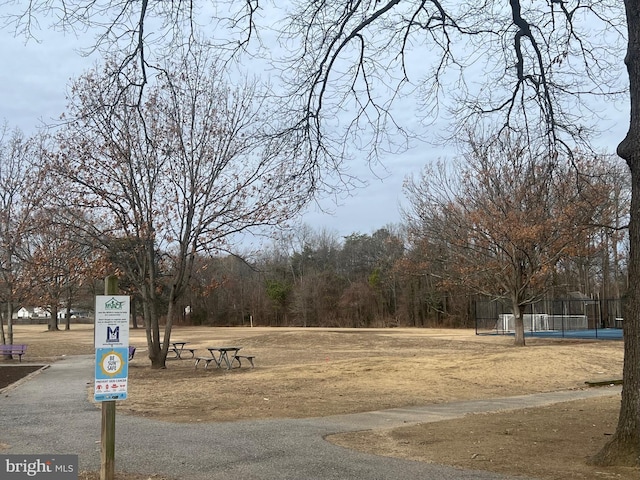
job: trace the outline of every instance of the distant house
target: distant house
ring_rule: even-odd
[[[20,319],[37,318],[50,318],[50,312],[44,308],[38,307],[31,308],[25,307],[21,307],[18,311],[15,317]]]
[[[51,317],[50,312],[44,308],[40,307],[22,307],[16,312],[14,312],[13,318],[16,322],[28,324],[32,324],[47,323]],[[73,319],[74,323],[91,323],[93,320],[92,312],[85,310],[71,309],[70,314],[70,318]],[[61,307],[57,313],[57,317],[58,321],[62,321],[66,319],[67,310],[66,307]]]
[[[13,313],[13,320],[19,323],[32,324],[47,323],[51,315],[48,310],[40,307],[22,307]]]
[[[22,319],[31,318],[33,315],[33,309],[27,309],[26,307],[22,307],[17,311],[16,316],[16,318]]]
[[[74,309],[70,309],[70,318],[74,319],[83,318],[89,318],[90,316],[88,312]],[[58,311],[58,319],[63,320],[66,318],[67,310],[67,308],[63,308]]]

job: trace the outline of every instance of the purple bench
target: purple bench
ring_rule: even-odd
[[[6,344],[4,345],[0,345],[0,355],[4,355],[9,356],[18,355],[21,363],[22,355],[26,354],[27,344],[22,344],[14,345]]]

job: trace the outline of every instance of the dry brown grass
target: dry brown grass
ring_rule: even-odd
[[[458,400],[483,399],[567,389],[584,388],[584,381],[621,377],[623,355],[622,342],[550,340],[529,340],[527,349],[513,347],[511,338],[477,336],[470,330],[400,329],[380,330],[267,328],[174,328],[172,339],[190,342],[189,347],[197,349],[196,356],[209,356],[206,346],[241,345],[244,353],[256,356],[256,369],[195,369],[193,360],[168,360],[166,370],[150,370],[143,330],[130,330],[130,343],[138,348],[130,367],[129,399],[118,403],[118,411],[176,422],[204,422],[283,417],[295,418],[357,412]],[[514,414],[469,416],[460,420],[424,426],[424,430],[377,432],[369,436],[359,433],[346,437],[349,445],[382,454],[396,455],[475,468],[534,475],[512,452],[505,455],[475,452],[472,443],[466,449],[446,442],[477,442],[465,431],[481,431],[482,443],[501,451],[500,441],[513,440],[513,435],[483,435],[490,431],[518,431],[520,446],[535,442],[536,434],[510,426],[499,426],[500,422],[513,419]],[[590,400],[576,407],[576,411],[590,411],[593,401],[593,411],[603,419],[593,437],[587,442],[574,427],[558,424],[557,410],[535,409],[540,414],[518,414],[524,423],[546,430],[557,430],[567,443],[560,449],[584,464],[584,458],[605,441],[617,413],[618,399],[611,397],[603,400]],[[74,353],[93,353],[93,334],[90,327],[73,325],[71,331],[47,332],[41,327],[16,326],[16,341],[30,345],[24,361],[42,359],[50,360]],[[540,472],[541,478],[597,478],[575,476],[565,457],[560,457],[556,477]],[[625,471],[609,470],[620,478],[628,478]],[[409,452],[405,447],[412,444],[419,447]],[[488,419],[499,424],[480,424]],[[437,441],[432,441],[438,424]],[[547,467],[553,460],[543,462]]]

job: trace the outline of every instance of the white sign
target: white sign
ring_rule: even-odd
[[[94,347],[97,349],[102,348],[125,347],[129,347],[129,325],[130,297],[121,295],[101,295],[96,297],[94,340]]]
[[[117,295],[96,296],[94,339],[96,355],[94,392],[94,399],[98,401],[121,400],[127,398],[128,368],[129,325],[130,297]]]

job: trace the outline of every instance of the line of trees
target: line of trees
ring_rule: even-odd
[[[124,157],[124,165],[116,163],[117,156],[102,159],[104,152],[119,151],[120,145],[110,135],[92,136],[101,129],[71,124],[63,133],[60,150],[44,153],[37,138],[27,139],[18,131],[3,130],[1,173],[11,173],[0,186],[2,209],[2,282],[3,322],[10,327],[11,313],[21,304],[48,308],[51,314],[50,328],[57,329],[57,308],[91,307],[93,295],[101,288],[95,279],[110,271],[119,270],[123,287],[133,296],[137,314],[151,335],[174,322],[210,325],[327,326],[357,327],[390,326],[471,326],[470,304],[478,296],[509,299],[516,314],[547,293],[559,298],[577,290],[592,297],[616,298],[626,290],[628,242],[624,227],[628,221],[629,187],[623,166],[611,156],[575,155],[564,162],[550,162],[542,150],[535,155],[518,140],[505,136],[502,143],[488,143],[470,136],[455,161],[426,166],[419,178],[407,178],[404,190],[409,203],[401,221],[368,234],[357,232],[341,239],[336,233],[307,226],[285,232],[264,252],[249,258],[224,253],[224,248],[200,248],[192,240],[179,242],[176,231],[188,217],[203,217],[207,200],[196,214],[186,210],[173,217],[173,209],[182,208],[175,196],[163,197],[163,191],[176,192],[173,182],[194,176],[179,173],[175,162],[154,179],[164,186],[141,195],[143,185],[132,182],[134,162],[149,161],[149,156]],[[92,87],[82,90],[103,106],[92,77],[85,77]],[[20,177],[10,167],[20,160],[28,166]],[[152,248],[144,248],[145,232],[153,231]],[[153,206],[153,211],[135,210],[146,203]],[[150,203],[155,194],[167,205]],[[133,125],[116,129],[132,134]],[[197,191],[210,188],[200,179]],[[198,163],[190,160],[183,165],[198,168]],[[522,330],[516,342],[525,343]],[[47,189],[26,187],[47,184]],[[106,177],[120,174],[112,183]],[[139,225],[136,217],[150,221]]]
[[[488,146],[471,138],[458,162],[426,167],[419,179],[407,178],[405,190],[409,203],[402,223],[367,234],[355,233],[341,239],[324,230],[318,232],[307,226],[275,243],[271,250],[249,265],[232,257],[216,260],[207,270],[209,275],[219,271],[211,297],[200,304],[190,301],[190,322],[214,324],[248,324],[251,316],[256,323],[272,325],[327,326],[471,326],[470,304],[474,298],[503,298],[511,302],[514,313],[522,313],[525,307],[547,295],[565,297],[576,290],[593,298],[617,298],[626,290],[628,242],[624,227],[628,221],[629,189],[623,165],[610,156],[574,156],[571,162],[550,162],[543,154],[533,157],[526,154],[529,150],[505,138],[504,144]],[[190,289],[192,297],[212,284],[212,280]],[[516,344],[525,344],[521,314],[520,323]]]
[[[45,206],[48,197],[60,193],[47,190],[44,179],[47,154],[42,136],[26,137],[19,129],[12,129],[5,123],[0,129],[0,298],[2,304],[0,338],[3,343],[13,343],[12,317],[21,306],[39,306],[49,311],[49,330],[58,330],[57,318],[59,309],[66,308],[67,329],[72,305],[76,308],[79,303],[89,306],[88,298],[95,294],[95,277],[102,275],[104,266],[95,248],[89,243],[81,241],[75,229],[61,228],[57,218],[62,212],[54,212]]]

